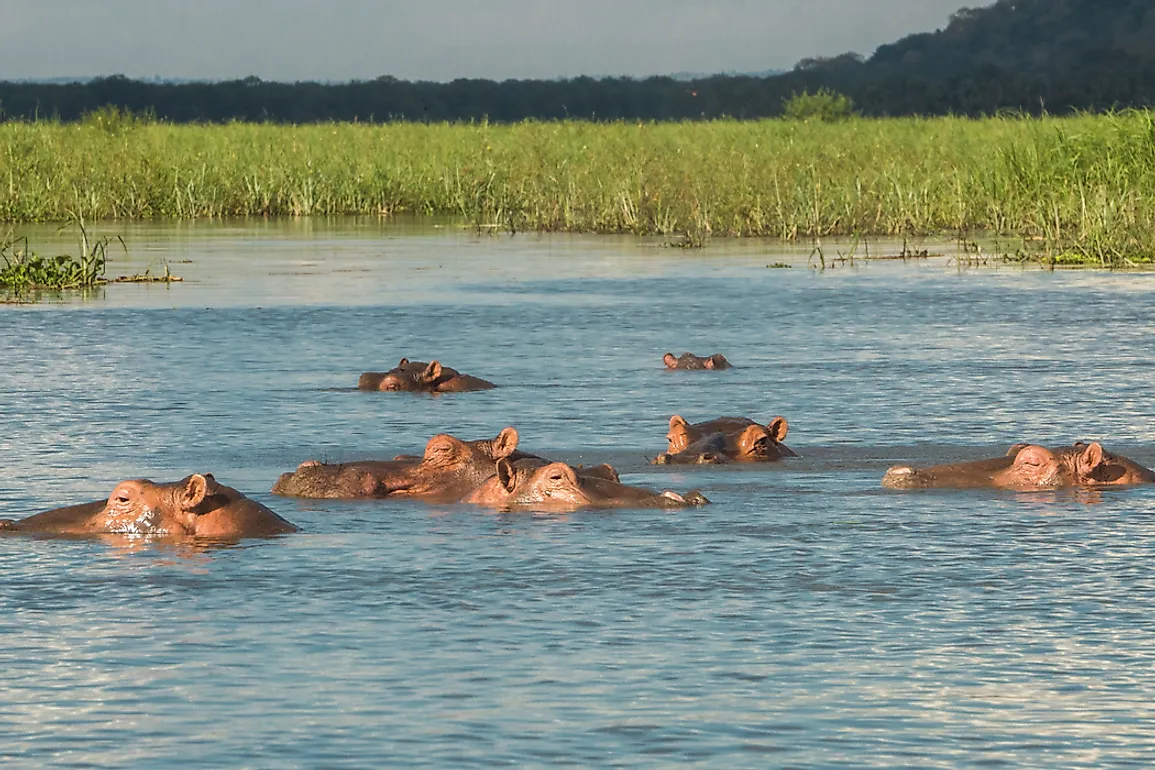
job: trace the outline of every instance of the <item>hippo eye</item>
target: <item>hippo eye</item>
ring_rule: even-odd
[[[115,496],[115,501],[119,503],[127,503],[131,501],[128,495],[124,493],[122,493]]]

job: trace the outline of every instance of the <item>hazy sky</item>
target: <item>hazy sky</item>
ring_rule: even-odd
[[[390,75],[403,79],[449,80],[463,76],[493,79],[750,71],[788,68],[804,57],[856,51],[868,55],[879,45],[910,33],[938,29],[963,5],[989,5],[993,0],[627,0],[221,0],[0,0],[0,80],[120,74],[135,77],[230,79],[254,75],[267,80],[348,80]]]

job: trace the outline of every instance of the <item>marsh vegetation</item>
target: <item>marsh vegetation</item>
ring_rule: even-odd
[[[2,299],[6,301],[25,296],[30,292],[55,291],[74,289],[87,289],[109,283],[127,283],[180,282],[182,278],[172,275],[167,263],[162,264],[163,273],[153,274],[151,265],[142,273],[110,278],[106,276],[110,247],[118,243],[127,253],[127,246],[120,236],[106,236],[91,238],[82,221],[77,221],[79,256],[64,254],[48,257],[38,255],[31,247],[27,236],[10,236],[0,243],[0,290],[5,293]]]
[[[0,126],[0,217],[10,222],[124,218],[201,218],[415,213],[458,217],[474,226],[511,231],[548,230],[673,236],[696,244],[710,235],[802,239],[844,235],[891,236],[992,233],[1005,237],[1008,256],[1057,264],[1133,265],[1155,259],[1155,112],[1129,111],[1102,116],[887,119],[723,121],[672,123],[525,122],[511,125],[457,124],[175,125],[105,112],[81,124],[8,122]]]

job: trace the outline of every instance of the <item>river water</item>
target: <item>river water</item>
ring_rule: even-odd
[[[215,549],[0,537],[0,761],[16,767],[490,767],[498,765],[769,767],[1149,767],[1155,760],[1155,487],[1077,493],[892,492],[878,486],[887,465],[994,456],[1019,440],[1055,444],[1095,438],[1149,466],[1155,464],[1155,274],[960,266],[947,257],[829,264],[847,245],[825,245],[826,270],[809,265],[810,246],[723,241],[689,252],[638,239],[549,235],[486,236],[447,227],[286,221],[93,228],[123,234],[130,253],[113,253],[112,275],[168,264],[180,285],[111,285],[91,296],[0,307],[0,517],[104,497],[123,478],[173,479],[207,470],[300,525],[303,534]],[[462,506],[386,501],[294,501],[267,493],[277,476],[307,458],[339,460],[418,452],[433,433],[490,438],[507,424],[519,428],[522,448],[576,462],[613,462],[631,484],[704,492],[714,504],[697,510],[498,515]],[[758,467],[649,467],[674,412],[694,421],[722,415],[787,416],[796,459]],[[402,356],[441,362],[501,384],[493,391],[435,397],[353,391],[359,372],[389,368]],[[663,371],[663,352],[724,353],[737,368],[719,373]],[[55,243],[53,230],[32,229],[33,243]]]

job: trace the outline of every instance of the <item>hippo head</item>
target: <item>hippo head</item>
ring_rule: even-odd
[[[1062,455],[1039,445],[1017,444],[1012,446],[1006,456],[998,458],[918,468],[907,465],[896,465],[888,469],[882,481],[882,486],[895,489],[990,487],[1023,491],[1059,488],[1072,485],[1075,479]]]
[[[382,391],[422,392],[435,390],[440,381],[451,372],[445,368],[436,360],[428,363],[422,362],[411,362],[406,358],[402,358],[397,367],[385,373],[377,384],[376,389]]]
[[[494,475],[471,497],[470,501],[505,510],[516,508],[531,508],[544,511],[568,511],[591,505],[593,501],[584,489],[576,472],[571,466],[558,462],[534,466],[515,464],[504,458],[496,462]]]
[[[712,464],[732,460],[741,462],[775,460],[796,455],[782,443],[788,432],[788,422],[783,416],[777,416],[764,426],[745,418],[726,417],[693,426],[678,414],[670,418],[667,435],[668,449],[654,461],[658,464],[672,463]]]
[[[709,503],[698,491],[684,496],[668,491],[658,493],[647,489],[626,485],[602,475],[585,475],[571,466],[560,462],[535,467],[519,466],[504,459],[497,462],[495,476],[467,500],[505,510],[524,509],[549,512],[571,511],[581,508],[674,508],[702,505]]]
[[[491,472],[493,462],[513,454],[517,447],[519,436],[517,430],[512,427],[505,427],[495,438],[472,441],[463,441],[447,434],[438,434],[428,441],[423,454],[422,464],[431,468],[455,468],[468,463],[480,460],[487,465],[486,471]]]
[[[138,535],[173,534],[196,534],[198,515],[205,512],[202,508],[217,493],[219,486],[212,474],[193,474],[177,482],[159,484],[145,479],[123,481],[115,487],[97,518],[101,531],[115,534]]]
[[[1086,443],[1077,441],[1074,445],[1058,450],[1065,466],[1074,477],[1076,484],[1089,486],[1104,485],[1123,485],[1155,482],[1155,473],[1125,457],[1108,452],[1097,442]]]
[[[495,461],[507,458],[516,450],[519,437],[514,427],[505,427],[494,439],[464,441],[447,434],[438,434],[428,441],[420,463],[396,475],[381,482],[386,494],[453,500],[463,497],[493,474]]]
[[[727,359],[721,354],[715,354],[708,357],[700,357],[688,352],[683,353],[680,357],[676,357],[668,351],[663,357],[663,362],[668,369],[698,370],[718,370],[730,368],[731,366]]]

